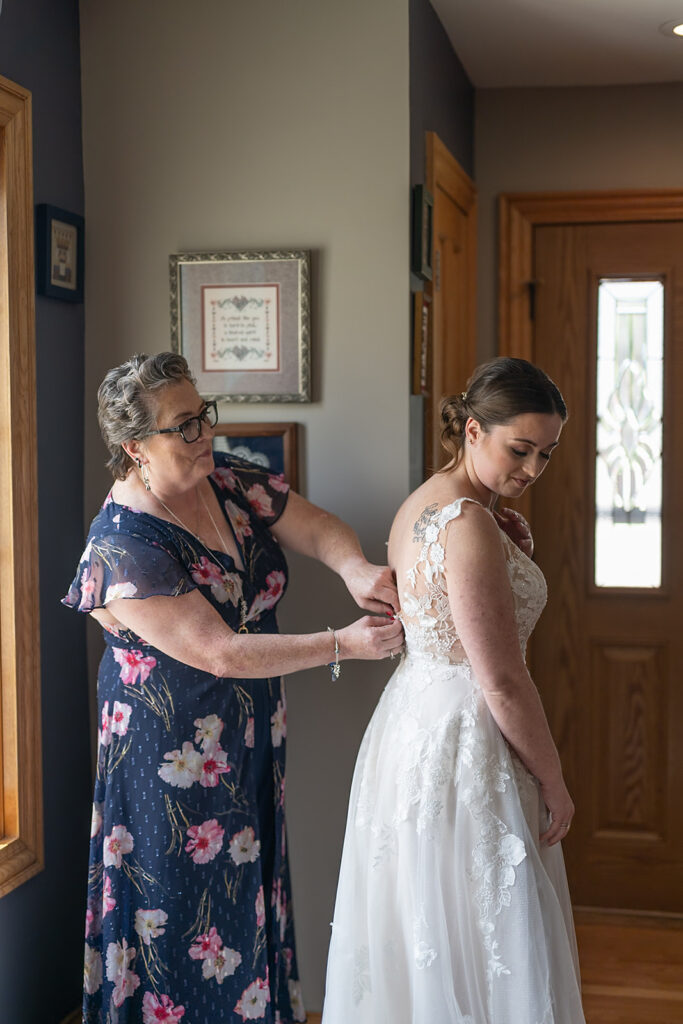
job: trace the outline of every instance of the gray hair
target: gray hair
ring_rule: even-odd
[[[164,352],[151,356],[138,354],[122,364],[109,370],[98,390],[98,420],[103,439],[110,453],[107,465],[116,480],[125,480],[133,462],[121,445],[128,441],[141,439],[156,429],[156,404],[152,399],[156,392],[168,385],[186,380],[195,385],[195,380],[184,357],[177,353]]]

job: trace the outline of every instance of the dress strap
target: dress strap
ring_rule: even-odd
[[[492,515],[491,511],[478,500],[465,496],[463,496],[450,503],[442,508],[439,514],[438,521],[438,525],[440,529],[445,528],[450,522],[461,514],[462,508],[464,502],[470,502],[479,505]]]

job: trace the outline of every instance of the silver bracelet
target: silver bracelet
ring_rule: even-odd
[[[336,681],[340,675],[341,667],[339,659],[340,649],[338,639],[335,630],[331,627],[327,626],[327,630],[332,634],[334,642],[334,647],[335,661],[328,664],[331,671],[331,675],[332,681]]]

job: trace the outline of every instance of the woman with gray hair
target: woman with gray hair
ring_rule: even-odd
[[[137,356],[107,374],[99,390],[99,420],[115,484],[91,526],[87,544],[65,604],[92,615],[103,627],[106,646],[98,676],[99,728],[96,788],[93,811],[86,931],[83,1019],[86,1024],[174,1021],[209,1024],[240,1018],[285,1023],[305,1020],[296,961],[284,811],[286,708],[282,674],[328,664],[336,679],[342,659],[383,659],[402,648],[402,626],[393,618],[399,604],[390,569],[368,564],[352,528],[290,491],[287,481],[241,459],[212,452],[212,428],[217,422],[216,403],[203,401],[182,355]],[[280,545],[317,559],[341,576],[358,605],[374,613],[336,631],[329,629],[303,635],[278,635],[275,609],[287,586],[287,567]]]

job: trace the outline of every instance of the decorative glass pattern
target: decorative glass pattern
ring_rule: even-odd
[[[657,280],[602,279],[598,291],[597,396],[595,542],[595,584],[600,587],[661,587],[662,543],[661,516],[662,498],[663,330],[663,284]]]

